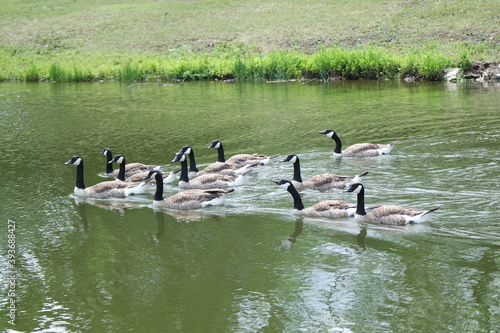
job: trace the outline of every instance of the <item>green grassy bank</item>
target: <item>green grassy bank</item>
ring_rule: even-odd
[[[410,76],[423,80],[438,80],[444,67],[457,67],[466,71],[474,61],[500,62],[500,2],[496,0],[429,1],[425,0],[392,1],[364,0],[321,1],[317,0],[261,1],[144,0],[138,1],[56,0],[0,0],[0,80],[43,81],[73,81],[116,80],[131,81],[189,79],[257,79],[270,80],[319,78],[325,80],[335,77],[354,79],[398,78]]]

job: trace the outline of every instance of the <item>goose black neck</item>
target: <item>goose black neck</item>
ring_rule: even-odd
[[[293,185],[290,185],[287,189],[288,192],[292,195],[294,202],[294,209],[300,210],[304,209],[304,205],[303,204],[299,193]]]
[[[294,163],[294,169],[293,180],[298,182],[302,182],[303,181],[301,177],[300,163],[298,157],[297,159]]]
[[[180,162],[181,164],[181,168],[180,181],[189,182],[188,173],[188,168],[186,160]]]
[[[199,171],[196,165],[194,153],[192,149],[189,155],[190,162],[189,171],[191,172],[195,172],[197,173]]]
[[[356,214],[359,215],[366,215],[364,197],[364,188],[361,188],[360,192],[357,195],[357,199]]]
[[[336,144],[334,151],[334,153],[339,154],[341,154],[342,151],[341,150],[342,144],[340,138],[338,137],[336,133],[334,133],[332,137]]]
[[[83,165],[83,161],[80,161],[79,165],[77,165],[76,170],[76,187],[80,189],[85,189],[84,180],[84,174]]]
[[[125,181],[125,159],[126,158],[122,157],[122,163],[120,163],[119,167],[119,171],[117,177],[118,180]]]
[[[161,173],[155,172],[156,190],[154,198],[155,201],[162,201],[163,199],[163,179]]]
[[[112,163],[108,163],[112,160],[112,156],[111,152],[107,151],[106,152],[106,173],[109,174],[113,172],[113,167]]]
[[[225,162],[224,149],[221,143],[219,144],[219,148],[217,148],[218,152],[218,155],[217,162]]]

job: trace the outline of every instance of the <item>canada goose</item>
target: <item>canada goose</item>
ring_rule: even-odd
[[[273,181],[273,182],[283,187],[292,195],[294,202],[294,213],[315,217],[321,217],[338,218],[352,216],[354,215],[356,208],[356,204],[349,204],[340,200],[329,200],[320,202],[312,206],[305,208],[303,204],[299,193],[293,184],[293,183],[288,180]]]
[[[206,148],[217,148],[218,154],[217,162],[225,162],[242,166],[257,161],[262,165],[268,164],[270,160],[278,156],[278,154],[270,156],[258,154],[240,154],[234,155],[227,160],[225,158],[224,153],[224,149],[222,144],[219,140],[215,140]]]
[[[348,184],[360,182],[363,178],[369,172],[365,172],[355,176],[342,176],[334,174],[325,173],[316,175],[312,177],[305,181],[302,180],[301,175],[300,164],[299,157],[294,154],[290,154],[281,162],[292,162],[294,166],[294,170],[292,182],[296,189],[302,189],[306,188],[314,190],[325,190],[333,188],[345,188]]]
[[[153,170],[159,170],[167,166],[165,165],[161,166],[155,165],[148,165],[140,163],[130,163],[125,165],[125,178],[127,178],[135,174],[135,173]],[[113,159],[111,148],[106,148],[100,153],[106,156],[106,175],[116,178],[118,174],[119,170],[113,170],[112,163],[108,163]]]
[[[143,193],[147,190],[149,186],[146,186],[146,182],[141,182],[131,183],[119,181],[107,181],[99,183],[90,187],[86,188],[84,184],[84,180],[83,159],[79,156],[73,156],[70,160],[63,164],[68,165],[76,165],[76,185],[74,189],[74,194],[78,196],[96,198],[119,197],[125,197],[129,195]]]
[[[190,153],[188,154],[190,163],[189,166],[189,177],[195,177],[203,175],[212,173],[228,175],[233,176],[237,176],[243,173],[250,168],[260,164],[260,161],[256,161],[252,163],[247,164],[243,166],[225,162],[217,162],[206,166],[203,170],[199,171],[195,161],[194,151],[191,147]]]
[[[412,209],[394,205],[382,205],[367,214],[364,207],[364,185],[357,183],[354,184],[350,185],[346,192],[350,192],[357,193],[357,204],[355,216],[355,220],[382,224],[401,225],[423,222],[427,221],[430,216],[430,214],[441,207],[436,207],[426,211],[422,210]]]
[[[395,144],[399,143],[399,141],[395,141],[389,144],[381,144],[361,143],[352,145],[342,151],[341,149],[342,145],[341,141],[337,134],[333,130],[329,129],[324,131],[320,131],[319,133],[331,138],[335,141],[336,145],[334,151],[334,156],[355,157],[369,157],[389,154],[393,148]]]
[[[136,173],[129,177],[125,178],[126,159],[123,155],[119,154],[114,156],[112,160],[107,163],[119,163],[119,171],[116,179],[121,181],[132,182],[139,182],[149,175],[149,171],[144,171]],[[163,182],[165,184],[174,182],[176,178],[176,174],[181,171],[179,169],[172,172],[162,172]]]
[[[179,187],[185,189],[200,189],[221,188],[234,187],[242,184],[246,175],[252,170],[249,170],[242,174],[237,176],[238,177],[219,174],[206,174],[195,178],[189,181],[188,170],[186,159],[186,155],[189,155],[191,147],[185,146],[178,152],[172,161],[172,163],[177,162],[181,162],[181,172],[179,182]]]
[[[208,206],[219,205],[225,201],[224,195],[234,191],[234,189],[226,189],[228,190],[220,189],[194,189],[181,192],[164,199],[163,194],[162,176],[161,172],[157,170],[149,171],[149,175],[145,178],[150,179],[154,175],[156,182],[156,191],[154,196],[153,205],[155,207],[167,208],[172,209],[181,210],[196,209]]]

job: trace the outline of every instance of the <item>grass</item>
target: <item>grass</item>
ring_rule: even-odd
[[[329,79],[335,77],[350,79],[363,78],[372,79],[411,76],[423,80],[439,80],[442,69],[452,66],[467,69],[475,61],[500,62],[499,18],[500,6],[499,0],[461,0],[439,1],[422,0],[392,1],[373,0],[311,1],[292,0],[284,1],[242,0],[172,1],[153,0],[123,1],[69,0],[0,0],[0,80],[59,81],[117,80],[130,81],[186,79],[190,80],[237,79],[283,80],[305,78]]]

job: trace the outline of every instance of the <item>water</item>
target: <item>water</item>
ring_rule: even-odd
[[[129,86],[120,83],[54,84],[0,83],[1,139],[1,257],[3,289],[1,327],[23,332],[375,332],[497,332],[500,325],[499,217],[495,214],[499,203],[500,86],[496,84],[444,84],[355,81],[323,84],[199,83]],[[293,216],[291,195],[270,181],[292,177],[292,164],[276,161],[252,174],[247,183],[229,196],[224,206],[189,212],[155,212],[151,207],[151,196],[134,197],[129,200],[79,200],[71,195],[75,180],[75,167],[62,164],[77,153],[85,159],[85,181],[88,186],[104,180],[105,157],[99,154],[106,146],[126,156],[128,162],[168,164],[183,145],[193,146],[200,167],[215,161],[217,151],[206,148],[216,138],[223,142],[227,156],[242,152],[300,156],[303,178],[324,172],[352,175],[369,170],[365,180],[367,205],[397,204],[418,208],[441,206],[429,223],[397,227],[355,223],[352,219],[331,220]],[[317,131],[334,128],[345,143],[401,141],[389,156],[373,158],[332,158],[334,142]],[[336,190],[322,192],[300,191],[305,205],[332,198],[355,202],[354,195]],[[15,325],[9,324],[10,288],[7,281],[15,272]],[[16,253],[14,269],[8,267],[8,234],[15,234]],[[180,190],[174,186],[168,186],[166,195]],[[15,224],[15,233],[8,232],[8,223]]]

